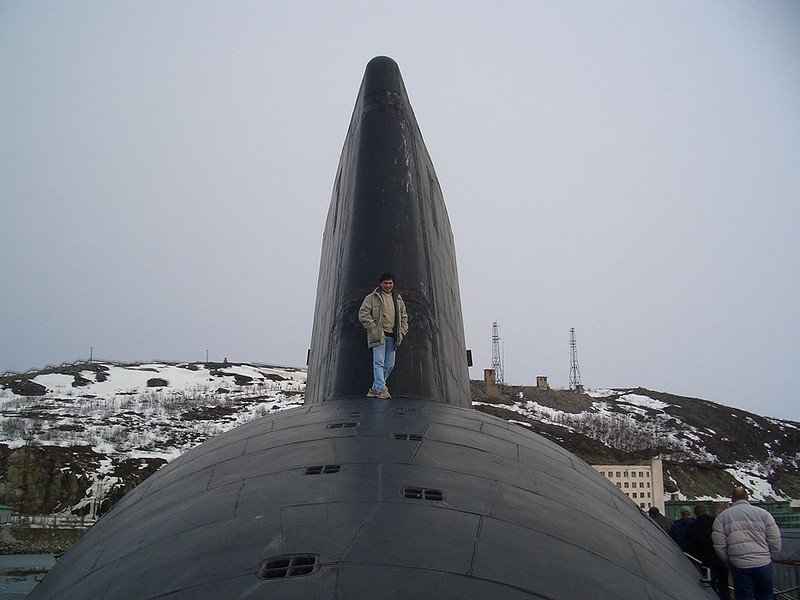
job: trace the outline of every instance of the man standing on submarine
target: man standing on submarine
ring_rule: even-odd
[[[386,271],[379,276],[379,286],[363,300],[358,313],[359,320],[367,331],[367,343],[373,354],[373,373],[374,379],[372,387],[367,393],[367,397],[391,398],[386,382],[394,366],[396,350],[400,345],[404,336],[408,330],[408,317],[405,304],[401,296],[394,288],[394,276]]]

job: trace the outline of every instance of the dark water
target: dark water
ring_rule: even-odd
[[[51,554],[23,554],[21,555],[0,555],[0,600],[20,600],[26,597],[42,577],[55,563],[55,557]]]

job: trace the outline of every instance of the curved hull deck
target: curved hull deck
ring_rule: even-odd
[[[351,398],[291,410],[247,424],[191,450],[147,480],[98,522],[56,566],[33,598],[306,598],[558,598],[670,599],[711,598],[699,584],[699,576],[672,541],[621,492],[581,460],[551,442],[518,426],[477,411],[421,400]]]

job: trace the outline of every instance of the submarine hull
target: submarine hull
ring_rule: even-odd
[[[405,399],[390,401],[357,397],[290,410],[239,427],[192,450],[160,470],[124,498],[74,545],[33,592],[32,598],[125,599],[264,599],[430,598],[445,599],[665,599],[682,600],[715,597],[700,587],[698,574],[670,538],[611,483],[574,455],[520,426],[477,411],[424,400]]]

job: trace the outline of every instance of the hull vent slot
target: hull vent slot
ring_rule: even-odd
[[[341,465],[335,464],[325,465],[311,466],[306,468],[304,474],[307,475],[311,475],[328,474],[337,473],[341,471]]]
[[[407,487],[403,488],[403,498],[419,500],[438,501],[444,501],[444,495],[441,490],[417,487]]]
[[[319,557],[314,554],[290,554],[270,557],[264,561],[257,576],[261,579],[278,579],[308,575],[319,569]]]

